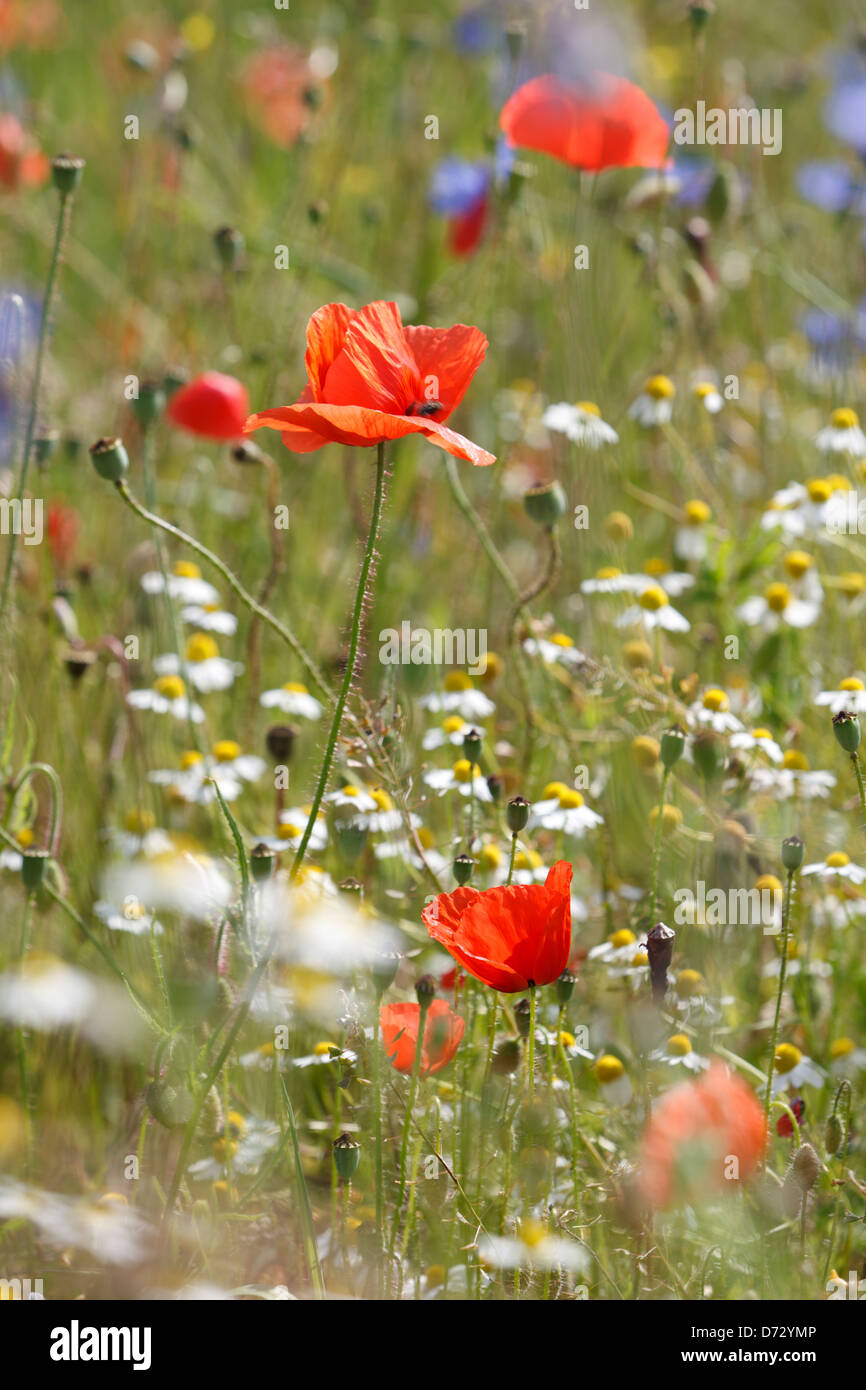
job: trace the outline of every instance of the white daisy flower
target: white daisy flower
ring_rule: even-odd
[[[280,813],[278,830],[276,836],[260,838],[256,843],[262,843],[278,854],[288,849],[297,850],[304,835],[311,810],[310,806],[303,808],[291,808]],[[326,848],[328,838],[327,825],[324,816],[320,812],[311,831],[307,846],[312,853]]]
[[[492,802],[493,799],[485,778],[479,774],[473,775],[473,767],[468,759],[460,759],[450,769],[433,769],[423,775],[423,781],[440,796],[455,790],[465,797],[472,795],[481,802]]]
[[[133,690],[127,695],[127,702],[132,708],[146,710],[162,715],[169,714],[177,720],[201,723],[205,719],[204,711],[199,704],[189,699],[183,679],[176,675],[162,675],[157,678],[152,687]]]
[[[849,856],[843,851],[832,851],[824,860],[805,865],[801,870],[802,876],[813,875],[824,879],[841,878],[859,885],[866,882],[866,871],[850,861]]]
[[[443,690],[420,697],[418,705],[434,714],[457,714],[470,723],[481,721],[487,718],[495,712],[495,703],[474,686],[470,677],[461,672],[453,672],[446,679]]]
[[[36,1227],[40,1241],[56,1249],[76,1248],[86,1250],[100,1261],[119,1266],[137,1264],[148,1255],[155,1233],[141,1214],[128,1206],[126,1198],[109,1192],[98,1198],[73,1198],[26,1185],[7,1177],[0,1181],[0,1219],[7,1221],[29,1221]]]
[[[667,424],[672,418],[675,389],[673,382],[666,376],[656,375],[646,381],[642,390],[629,407],[628,415],[645,428],[652,428]]]
[[[206,855],[184,850],[151,859],[117,862],[106,867],[102,882],[102,896],[109,901],[123,901],[132,896],[148,904],[153,912],[173,912],[205,922],[214,914],[223,912],[234,896],[233,884],[216,862]]]
[[[758,767],[750,770],[749,777],[753,791],[771,793],[776,800],[800,799],[807,800],[827,798],[837,781],[835,774],[829,772],[809,769],[805,759],[802,767],[789,765],[776,769]],[[793,750],[788,750],[783,760],[787,763]]]
[[[589,950],[587,958],[591,960],[598,960],[608,965],[631,965],[639,948],[635,934],[629,928],[620,928],[606,939]]]
[[[225,801],[233,801],[241,794],[244,784],[254,782],[264,775],[267,766],[264,760],[256,755],[242,754],[239,745],[232,740],[219,740],[207,756],[191,750],[182,755],[180,769],[159,769],[148,773],[148,780],[155,784],[168,787],[173,795],[186,802],[201,805],[208,804],[216,798],[215,782]]]
[[[99,900],[94,903],[93,910],[96,916],[112,931],[121,931],[137,936],[150,935],[151,931],[157,935],[163,934],[163,927],[138,899],[130,895],[124,901],[122,908],[104,900]]]
[[[750,731],[743,730],[732,734],[730,741],[731,748],[736,750],[762,753],[775,763],[782,763],[784,755],[780,746],[772,737],[769,730],[762,728],[756,728]]]
[[[600,1089],[600,1093],[606,1102],[616,1106],[627,1105],[633,1094],[631,1084],[622,1062],[619,1058],[611,1054],[603,1054],[595,1061],[594,1072]]]
[[[597,572],[594,578],[581,582],[580,591],[586,595],[598,594],[641,593],[654,586],[659,586],[671,597],[678,597],[694,585],[695,577],[684,571],[674,571],[669,569],[661,559],[653,559],[647,563],[645,571],[641,573],[624,573],[614,566],[604,567]]]
[[[857,459],[866,457],[866,435],[860,427],[858,416],[854,410],[847,407],[841,407],[832,412],[829,424],[820,430],[814,440],[816,446],[821,452],[845,454]]]
[[[709,1067],[709,1059],[700,1055],[693,1050],[691,1041],[685,1033],[679,1033],[670,1037],[664,1047],[649,1054],[649,1060],[665,1064],[677,1068],[683,1067],[687,1070],[697,1074]]]
[[[533,1220],[521,1222],[516,1237],[484,1235],[478,1240],[478,1255],[487,1265],[504,1269],[565,1270],[571,1273],[582,1273],[589,1267],[589,1257],[585,1248],[576,1241],[553,1235],[541,1224]]]
[[[705,558],[708,552],[708,544],[706,527],[711,518],[710,508],[701,499],[691,499],[683,507],[684,523],[675,529],[673,544],[674,555],[683,562],[700,564]]]
[[[323,712],[323,705],[312,696],[302,683],[290,682],[279,688],[263,692],[260,698],[260,705],[265,708],[278,708],[282,713],[312,720],[318,720]]]
[[[128,811],[123,829],[108,827],[101,833],[117,856],[129,859],[139,856],[148,857],[169,853],[175,848],[171,834],[156,826],[153,813],[137,809]]]
[[[590,830],[603,823],[603,818],[587,806],[581,793],[561,782],[553,782],[545,788],[541,800],[533,804],[528,825],[530,829],[538,828],[560,832],[569,837],[580,839]]]
[[[187,641],[185,652],[185,664],[189,679],[196,690],[205,693],[229,689],[243,669],[243,665],[220,656],[216,641],[209,633],[195,632]],[[159,676],[179,676],[183,665],[176,653],[167,653],[154,658],[154,668]]]
[[[168,593],[171,598],[187,604],[194,604],[204,606],[218,604],[219,594],[215,587],[202,578],[198,566],[188,562],[177,562],[168,578]],[[144,591],[151,595],[165,593],[166,584],[160,571],[149,571],[141,576],[141,585]]]
[[[772,1084],[772,1095],[787,1089],[800,1090],[804,1083],[820,1089],[824,1084],[826,1074],[810,1057],[804,1056],[797,1047],[789,1043],[782,1043],[776,1049],[774,1070]]]
[[[680,612],[671,606],[667,593],[658,585],[652,584],[640,594],[637,605],[629,607],[616,621],[616,626],[620,628],[640,624],[649,630],[658,628],[673,632],[686,632],[690,630],[690,623]]]
[[[850,486],[844,478],[813,478],[805,485],[795,481],[774,494],[769,507],[761,517],[762,529],[781,530],[787,538],[812,536],[818,539],[825,539],[844,528],[848,504],[846,493]]]
[[[266,1154],[280,1142],[280,1129],[274,1122],[251,1117],[247,1120],[236,1112],[230,1112],[226,1119],[225,1132],[214,1139],[211,1157],[200,1160],[190,1165],[187,1170],[190,1176],[199,1180],[217,1181],[236,1174],[247,1174],[257,1172]]]
[[[185,606],[181,611],[180,616],[182,621],[204,632],[214,632],[221,635],[231,636],[236,632],[238,624],[237,618],[233,613],[223,610],[216,606],[205,606],[194,604]]]
[[[694,396],[705,411],[712,415],[718,414],[722,409],[724,404],[723,398],[714,382],[702,379],[693,384],[692,391]]]
[[[736,616],[749,627],[759,627],[768,632],[774,632],[785,626],[801,629],[813,625],[821,613],[822,603],[813,598],[807,599],[794,597],[788,584],[780,581],[769,584],[762,596],[752,596],[737,608]]]
[[[820,691],[813,702],[818,706],[827,707],[833,715],[845,709],[857,714],[866,713],[866,688],[863,681],[856,677],[848,677],[841,680],[837,689]]]
[[[556,632],[549,638],[528,638],[523,643],[523,648],[529,655],[540,656],[544,664],[559,664],[566,667],[578,668],[584,665],[587,659],[584,653],[575,647],[572,639],[564,633]]]
[[[76,1028],[95,1046],[108,1051],[130,1049],[140,1037],[141,1027],[137,1012],[124,992],[106,981],[50,956],[33,951],[21,963],[0,973],[0,1020],[39,1032],[49,1033],[66,1028]]]
[[[548,406],[541,421],[549,430],[565,434],[572,442],[593,450],[618,443],[619,437],[616,431],[602,419],[598,406],[591,402],[579,402],[573,405],[562,402]]]
[[[830,1071],[833,1076],[842,1079],[846,1078],[853,1079],[860,1073],[866,1070],[866,1049],[857,1047],[852,1039],[848,1037],[838,1037],[830,1044]]]
[[[443,746],[447,743],[453,746],[462,747],[465,735],[473,726],[458,715],[450,715],[443,721],[441,726],[426,731],[422,739],[422,746],[426,751],[434,750]]]
[[[730,699],[726,692],[717,687],[709,687],[700,699],[688,708],[686,718],[688,724],[692,727],[696,725],[712,728],[716,733],[741,733],[744,727],[740,719],[730,712]]]
[[[299,996],[304,984],[302,971],[320,972],[344,981],[356,970],[369,969],[381,955],[399,951],[401,939],[397,931],[353,898],[337,892],[332,896],[305,894],[301,877],[290,886],[287,875],[271,877],[262,887],[260,897],[260,916],[265,933],[276,932],[275,952],[278,959],[294,967],[293,989],[306,1010],[308,1001]]]

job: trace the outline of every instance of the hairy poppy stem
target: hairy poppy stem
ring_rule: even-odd
[[[530,981],[530,1021],[528,1043],[527,1065],[528,1075],[528,1096],[530,1104],[534,1098],[535,1064],[535,1044],[537,997],[537,990],[535,984]]]
[[[657,820],[655,829],[654,846],[651,877],[649,915],[649,922],[650,928],[654,925],[661,847],[666,789],[670,773],[668,768],[665,768],[662,777],[658,806]]]
[[[794,870],[788,869],[783,912],[780,971],[771,1041],[764,1109],[768,1125],[772,1090],[780,1016],[787,969],[791,900]]]
[[[389,1249],[389,1257],[393,1259],[406,1183],[406,1162],[412,1113],[416,1102],[426,1029],[429,1005],[429,999],[426,1003],[419,1001],[420,1007],[417,1038],[403,1125],[399,1158],[398,1179],[399,1187],[396,1199]]]
[[[387,476],[384,441],[377,446],[377,459],[375,489],[369,530],[358,579],[348,654],[342,684],[336,703],[324,756],[305,829],[291,868],[290,881],[294,880],[299,873],[330,777],[336,746],[351,685],[355,676],[363,624],[364,608],[369,598],[368,585],[371,580],[386,491]]]

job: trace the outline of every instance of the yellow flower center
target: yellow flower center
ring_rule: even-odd
[[[823,478],[813,478],[808,481],[806,485],[809,498],[814,503],[818,504],[826,502],[832,494],[832,486],[828,480]]]
[[[702,400],[708,396],[717,392],[717,389],[712,382],[703,381],[696,384],[694,388],[694,392],[697,397]]]
[[[617,566],[607,566],[599,569],[596,573],[597,580],[608,580],[617,578],[621,576],[622,572]]]
[[[183,681],[178,675],[165,675],[158,678],[154,683],[154,690],[169,700],[174,700],[184,697],[186,688]]]
[[[279,826],[277,832],[278,838],[288,840],[297,837],[302,833],[300,827],[290,822],[282,822]]]
[[[866,587],[866,574],[859,572],[845,572],[839,576],[839,585],[840,589],[845,596],[851,598],[858,596]]]
[[[479,855],[480,862],[483,869],[490,870],[497,868],[502,864],[504,856],[498,846],[491,843],[487,843],[482,846]]]
[[[463,784],[467,784],[471,782],[473,774],[473,765],[468,759],[460,759],[453,765],[453,774],[456,781]]]
[[[702,704],[704,708],[714,712],[719,712],[726,711],[729,707],[730,703],[729,698],[725,692],[718,688],[710,688],[704,694],[702,700]]]
[[[555,632],[550,638],[551,643],[564,648],[570,648],[574,646],[573,640],[567,635],[560,632]]]
[[[387,792],[382,787],[376,787],[371,790],[370,794],[379,809],[384,812],[392,811],[394,809],[393,802]]]
[[[596,1061],[594,1069],[597,1080],[603,1085],[609,1084],[619,1079],[624,1073],[624,1066],[619,1058],[611,1054],[605,1054]]]
[[[658,741],[648,736],[638,736],[632,740],[631,748],[633,755],[639,766],[645,769],[650,769],[656,765],[660,752],[660,746]]]
[[[678,1034],[670,1037],[667,1043],[667,1050],[670,1055],[677,1056],[686,1056],[692,1051],[691,1040],[684,1034]]]
[[[671,803],[665,802],[662,808],[662,828],[664,833],[670,833],[681,825],[683,820],[683,815],[680,809]],[[654,826],[658,820],[659,808],[657,804],[650,810],[650,823]]]
[[[843,430],[856,429],[859,424],[858,416],[854,410],[848,407],[842,407],[834,410],[831,415],[830,420],[832,427],[838,430]]]
[[[418,830],[417,835],[422,848],[427,849],[432,848],[435,842],[433,834],[428,827],[421,826]]]
[[[199,632],[191,635],[186,644],[186,659],[193,663],[198,663],[217,657],[219,653],[217,642],[208,634]]]
[[[181,769],[185,771],[202,762],[202,755],[198,752],[194,750],[187,750],[181,755],[180,762]]]
[[[687,522],[691,525],[701,525],[706,523],[711,518],[711,510],[707,504],[701,500],[694,499],[689,501],[685,505],[684,510]]]
[[[568,791],[568,785],[560,781],[555,781],[546,785],[542,793],[542,800],[546,800],[554,798],[558,799],[562,793]]]
[[[826,476],[826,481],[830,486],[832,491],[847,491],[851,489],[852,485],[847,478],[840,474],[831,474]]]
[[[633,968],[648,966],[649,962],[648,954],[644,951],[638,951],[634,956],[631,963]]]
[[[598,405],[593,402],[585,401],[575,402],[575,408],[593,416],[600,418],[601,413]]]
[[[780,581],[768,586],[765,592],[765,599],[771,611],[778,613],[783,612],[790,602],[791,596],[788,586]]]
[[[342,795],[354,798],[359,796],[361,794],[359,788],[352,784],[347,784],[341,789]]]
[[[541,866],[542,862],[541,856],[537,851],[531,850],[519,850],[515,857],[515,868],[525,870],[529,869],[534,870]]]
[[[665,591],[659,586],[653,585],[644,590],[639,597],[638,602],[643,609],[650,611],[657,611],[669,604],[669,598]]]
[[[849,855],[842,851],[834,851],[827,855],[826,861],[827,867],[838,868],[843,867],[850,863]]]
[[[518,1234],[522,1243],[531,1248],[539,1246],[547,1236],[547,1231],[543,1224],[532,1219],[522,1220],[519,1226]]]
[[[155,818],[152,812],[132,808],[125,816],[125,828],[132,834],[142,834],[151,829],[155,826]],[[18,833],[19,843],[23,843],[20,837],[26,832],[22,831]],[[30,837],[29,843],[32,839],[32,832],[27,832]]]
[[[756,881],[755,888],[759,891],[767,891],[776,894],[781,894],[783,891],[783,886],[780,880],[775,876],[770,874],[760,875]]]
[[[444,720],[442,726],[444,731],[448,734],[459,732],[464,726],[465,722],[459,715],[451,715]]]
[[[470,677],[464,672],[455,671],[448,674],[444,683],[444,689],[448,692],[456,692],[468,690],[473,688],[473,683]]]
[[[830,1053],[831,1059],[836,1059],[848,1055],[854,1051],[855,1044],[851,1038],[845,1037],[840,1037],[833,1041],[830,1047]]]
[[[675,387],[672,381],[666,376],[660,374],[652,377],[647,380],[644,387],[644,393],[654,399],[659,400],[673,398],[675,394]]]
[[[864,691],[864,682],[857,677],[849,677],[842,680],[837,688],[841,691]]]
[[[559,1036],[559,1040],[563,1047],[571,1047],[575,1046],[575,1037],[570,1032],[564,1031],[560,1031]]]
[[[283,685],[282,689],[290,693],[307,694],[308,690],[304,684],[299,682],[288,682]]]
[[[334,1045],[328,1041],[321,1041],[316,1043],[313,1049],[314,1056],[329,1056]]]
[[[183,578],[196,579],[201,577],[201,572],[199,568],[195,563],[186,561],[177,561],[172,569],[175,576]]]
[[[566,787],[559,793],[559,804],[562,809],[574,809],[578,808],[584,804],[584,799],[581,793],[573,788]]]
[[[775,1061],[776,1070],[782,1074],[786,1074],[793,1070],[802,1060],[802,1055],[797,1047],[789,1043],[783,1043],[776,1048]]]
[[[787,554],[784,559],[784,565],[789,575],[795,579],[801,578],[813,564],[813,558],[807,553],[801,550],[795,550]]]
[[[665,560],[660,557],[650,557],[644,566],[643,572],[648,575],[655,577],[663,576],[669,572],[669,567]]]
[[[786,770],[807,771],[809,768],[809,762],[805,755],[798,750],[794,749],[785,750],[783,757],[783,766]]]
[[[701,973],[693,969],[684,969],[677,974],[676,985],[677,994],[682,998],[691,998],[699,992],[704,981]]]
[[[615,932],[610,938],[611,944],[617,949],[633,944],[636,938],[633,932],[625,927]]]
[[[212,754],[219,762],[232,762],[240,756],[240,747],[237,742],[230,740],[220,740],[212,746]]]

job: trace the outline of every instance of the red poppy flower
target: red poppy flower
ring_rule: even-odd
[[[16,117],[10,113],[0,113],[0,186],[9,190],[42,185],[50,174],[50,165],[47,158],[25,131]]]
[[[776,1122],[776,1131],[779,1136],[786,1137],[791,1137],[795,1131],[788,1115],[782,1111]],[[790,1100],[790,1108],[799,1124],[801,1123],[805,1110],[805,1101],[801,1096]]]
[[[48,505],[47,526],[48,543],[55,563],[60,570],[65,569],[71,559],[77,540],[79,529],[79,517],[74,508],[62,504],[53,502]]]
[[[308,383],[296,404],[252,414],[246,424],[247,433],[266,426],[281,432],[284,445],[296,453],[312,452],[331,442],[355,446],[369,446],[417,432],[455,456],[483,466],[494,462],[494,456],[442,424],[459,404],[486,352],[487,339],[477,328],[459,324],[447,329],[403,326],[397,305],[379,300],[356,311],[340,303],[326,305],[313,314],[308,324],[306,361]]]
[[[473,253],[481,243],[488,220],[489,205],[486,193],[467,211],[450,219],[448,229],[448,243],[450,251],[456,256],[467,256]]]
[[[213,371],[203,373],[176,391],[169,400],[166,413],[173,423],[193,434],[213,439],[228,440],[242,437],[249,408],[248,394],[245,387],[234,377]]]
[[[276,145],[284,149],[290,149],[310,124],[326,95],[326,85],[310,66],[309,55],[296,46],[279,44],[259,51],[247,63],[241,77],[241,84],[246,102],[256,123]]]
[[[428,1008],[421,1057],[421,1075],[430,1075],[442,1070],[453,1058],[463,1036],[465,1025],[464,1019],[453,1012],[443,999],[434,999]],[[421,1009],[417,1002],[383,1005],[380,1010],[380,1024],[385,1051],[397,1071],[409,1073],[413,1070]]]
[[[643,1137],[640,1164],[640,1184],[645,1197],[654,1206],[667,1207],[677,1200],[689,1201],[728,1189],[733,1179],[745,1180],[756,1168],[765,1149],[766,1123],[763,1108],[749,1087],[720,1063],[714,1063],[699,1080],[683,1083],[669,1090],[653,1109]]]
[[[537,150],[578,168],[595,172],[613,167],[657,168],[663,165],[669,140],[668,126],[650,98],[639,88],[623,78],[597,71],[587,82],[569,84],[553,74],[533,78],[515,91],[500,114],[500,126],[513,144]]]
[[[498,991],[512,993],[555,981],[567,966],[571,940],[571,864],[561,860],[550,869],[545,883],[492,888],[482,892],[467,885],[440,895],[423,909],[422,918],[431,937],[440,942],[471,975]]]

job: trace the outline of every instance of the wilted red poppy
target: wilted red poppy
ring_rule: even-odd
[[[567,966],[571,940],[571,864],[561,860],[550,869],[545,883],[499,887],[481,891],[465,886],[440,895],[424,908],[422,918],[431,937],[440,942],[471,975],[498,991],[511,993],[554,982]]]
[[[443,999],[434,999],[428,1007],[421,1056],[421,1075],[430,1075],[443,1069],[453,1058],[463,1036],[465,1025],[464,1019],[453,1012]],[[421,1009],[417,1002],[383,1005],[380,1010],[380,1024],[385,1051],[397,1071],[410,1073],[414,1065]]]
[[[397,304],[377,300],[357,311],[340,303],[326,305],[313,314],[308,324],[306,361],[308,383],[297,403],[252,414],[246,424],[247,433],[266,426],[280,431],[286,448],[299,453],[313,452],[329,442],[366,447],[417,432],[455,456],[483,466],[494,462],[494,456],[442,424],[462,399],[487,349],[487,339],[479,329],[461,324],[445,329],[422,326],[404,328]]]
[[[0,113],[0,186],[9,190],[42,185],[50,174],[50,161],[39,149],[35,142],[25,131],[16,117],[10,113]]]
[[[546,153],[570,165],[595,172],[614,167],[659,168],[664,162],[669,139],[668,126],[650,98],[639,88],[625,79],[598,71],[585,81],[571,84],[552,74],[533,78],[515,91],[500,114],[500,126],[513,144]]]
[[[199,375],[175,392],[170,398],[166,411],[168,418],[176,425],[193,434],[213,439],[228,440],[237,439],[242,436],[249,408],[248,394],[245,387],[235,377],[211,371]]]
[[[639,1183],[646,1198],[653,1206],[666,1207],[678,1200],[689,1201],[724,1190],[733,1182],[747,1178],[756,1168],[763,1154],[766,1138],[766,1122],[763,1108],[750,1088],[720,1063],[714,1063],[700,1079],[683,1083],[669,1090],[653,1109],[642,1140]]]

